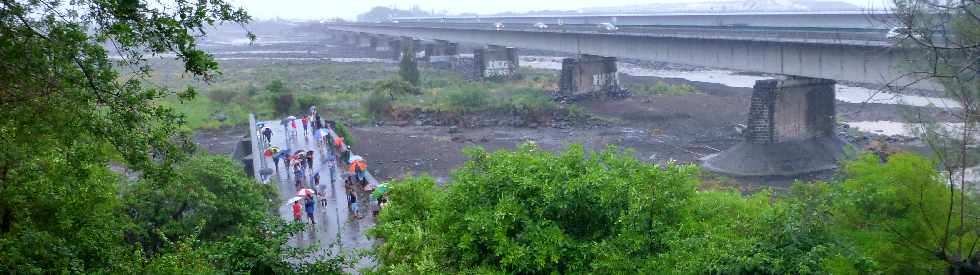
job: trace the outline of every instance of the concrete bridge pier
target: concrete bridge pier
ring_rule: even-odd
[[[575,58],[567,58],[563,59],[559,85],[559,96],[574,98],[596,96],[601,97],[622,95],[624,91],[620,86],[617,69],[617,59],[614,57],[606,57],[582,54]]]
[[[435,43],[425,45],[425,50],[423,60],[428,61],[434,68],[448,69],[452,67],[456,60],[458,53],[458,44],[443,40],[436,40]]]
[[[359,47],[360,48],[373,48],[372,45],[372,36],[368,34],[364,33],[359,33],[357,34],[356,35],[356,42],[355,46]]]
[[[376,36],[372,38],[373,47],[374,51],[380,53],[386,53],[390,51],[390,39],[387,38],[383,36]]]
[[[378,48],[380,38],[376,36],[369,36],[368,39],[368,46],[369,48],[374,50]]]
[[[478,49],[474,50],[474,61],[475,73],[478,78],[485,79],[510,79],[518,77],[517,70],[519,67],[519,60],[516,48],[493,45],[489,45],[484,49]]]
[[[390,39],[392,40],[387,41],[387,47],[388,57],[395,60],[400,60],[400,59],[402,52],[402,44],[403,44],[401,39]]]
[[[756,82],[751,100],[748,122],[744,132],[745,140],[728,150],[701,159],[703,167],[711,171],[738,176],[789,176],[834,169],[838,161],[845,157],[845,148],[849,145],[835,134],[835,80],[794,77],[782,80],[761,80]]]

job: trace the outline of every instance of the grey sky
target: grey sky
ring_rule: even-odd
[[[406,9],[416,5],[427,11],[447,11],[451,13],[474,12],[483,14],[510,11],[521,11],[551,9],[571,10],[586,7],[630,5],[652,3],[708,2],[717,0],[605,0],[600,1],[592,0],[231,0],[247,9],[254,17],[264,19],[278,17],[292,19],[318,19],[339,17],[351,19],[375,6],[395,7]],[[882,3],[889,0],[840,0],[864,7],[880,7]]]

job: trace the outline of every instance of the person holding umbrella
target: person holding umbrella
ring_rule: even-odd
[[[311,224],[315,226],[316,225],[314,212],[315,214],[315,208],[316,204],[312,194],[308,194],[306,197],[305,204],[304,208],[305,208],[307,216],[310,221]]]
[[[275,146],[272,146],[267,149],[264,153],[267,157],[272,157],[274,162],[275,170],[277,174],[279,173],[278,166],[279,159],[280,155],[279,153],[281,149]]]

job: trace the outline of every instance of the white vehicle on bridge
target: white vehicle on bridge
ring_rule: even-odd
[[[617,31],[619,28],[611,23],[605,22],[597,25],[600,31],[611,32]]]
[[[495,23],[494,22],[494,26],[495,30],[499,30],[498,31],[503,29],[504,27],[503,23],[499,22]]]
[[[533,25],[533,26],[538,29],[548,29],[548,25],[542,22],[538,22]]]

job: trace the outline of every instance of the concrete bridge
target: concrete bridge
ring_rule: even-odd
[[[710,15],[658,17],[654,16],[603,18],[618,21],[628,19],[645,24],[658,20],[669,23],[691,22],[688,26],[666,25],[627,25],[615,31],[588,25],[566,25],[544,28],[527,24],[542,18],[493,18],[507,21],[488,23],[483,19],[473,22],[468,19],[420,19],[394,23],[350,24],[331,24],[324,26],[340,36],[401,38],[405,41],[433,40],[438,42],[435,47],[465,43],[489,45],[475,51],[477,74],[485,78],[511,75],[518,66],[517,48],[533,49],[572,53],[580,57],[564,59],[559,94],[569,96],[610,93],[620,90],[615,58],[627,58],[782,75],[784,80],[757,81],[752,98],[746,140],[732,149],[703,159],[706,169],[741,176],[795,175],[833,168],[844,152],[845,143],[836,137],[834,97],[836,81],[910,86],[925,89],[940,89],[934,83],[916,82],[900,68],[913,52],[890,47],[891,42],[885,36],[887,30],[871,23],[857,24],[859,15],[866,22],[870,22],[866,15],[850,14],[845,15],[795,14],[800,20],[794,24],[778,27],[772,25],[791,22],[792,14],[766,15],[742,15]],[[712,20],[740,25],[723,26],[711,25]],[[454,50],[432,50],[432,52],[459,52]],[[846,29],[840,23],[857,25]]]

